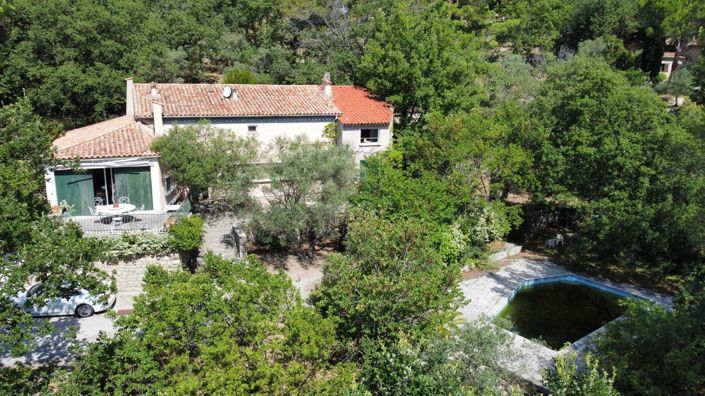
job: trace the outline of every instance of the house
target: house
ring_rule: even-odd
[[[329,124],[337,123],[338,133],[337,144],[345,144],[353,148],[357,162],[369,155],[386,149],[390,146],[392,137],[393,109],[387,103],[373,97],[364,89],[353,86],[333,86],[326,74],[321,85],[177,84],[135,84],[131,78],[126,79],[126,115],[69,131],[54,141],[57,159],[77,160],[82,171],[77,172],[63,166],[46,169],[46,189],[49,202],[56,207],[64,203],[71,207],[73,216],[92,215],[96,204],[109,204],[123,196],[142,213],[160,213],[177,210],[184,194],[172,181],[160,162],[158,154],[149,149],[154,138],[167,133],[175,126],[187,126],[206,120],[215,127],[230,131],[241,136],[254,136],[264,145],[281,136],[288,137],[303,135],[312,140],[324,139],[324,131]]]
[[[675,58],[675,52],[671,51],[666,51],[663,55],[661,62],[661,71],[665,76],[666,79],[668,79],[673,70],[673,65]],[[679,56],[679,64],[682,65],[685,59],[685,56]]]

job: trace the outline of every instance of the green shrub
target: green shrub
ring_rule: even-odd
[[[53,365],[33,367],[22,364],[17,364],[13,366],[0,368],[0,394],[20,396],[47,395],[54,394],[50,391],[53,378],[61,373],[60,369]]]
[[[615,377],[614,372],[610,373],[599,368],[599,360],[587,354],[584,359],[584,367],[579,366],[578,354],[574,352],[557,358],[555,362],[555,367],[547,372],[544,378],[544,384],[549,390],[551,395],[560,396],[581,396],[585,395],[600,396],[618,396],[620,393],[613,388],[613,384]]]
[[[616,387],[625,394],[634,395],[702,395],[705,388],[705,365],[702,360],[705,355],[705,340],[703,336],[703,326],[705,315],[705,284],[696,282],[682,290],[676,297],[674,305],[671,309],[657,304],[642,302],[631,302],[622,320],[611,322],[607,327],[607,331],[596,340],[596,350],[603,361],[615,367],[618,375],[615,380]]]
[[[192,215],[183,218],[169,229],[169,245],[175,250],[181,253],[189,253],[198,249],[201,245],[203,241],[204,229],[204,221],[200,216]]]
[[[123,234],[118,237],[110,236],[90,237],[91,242],[95,248],[101,255],[103,259],[107,261],[130,260],[146,256],[153,256],[157,257],[167,255],[175,251],[171,244],[168,235],[145,232],[133,234]]]
[[[458,223],[454,223],[447,227],[444,225],[438,233],[438,239],[439,251],[445,263],[458,263],[462,261],[464,254],[469,243],[470,239],[462,230]]]
[[[226,72],[223,78],[223,84],[253,84],[257,83],[257,79],[255,75],[249,68],[245,67],[238,68],[232,68]]]
[[[362,373],[361,378],[371,393],[377,395],[475,395],[492,396],[521,394],[513,379],[500,368],[499,361],[512,358],[508,348],[509,336],[501,330],[486,324],[471,323],[452,331],[451,336],[437,335],[429,340],[414,343],[403,337],[395,341],[363,340],[360,365]]]
[[[502,202],[483,202],[475,208],[471,209],[464,217],[464,226],[466,234],[470,235],[473,241],[477,244],[485,244],[493,241],[502,239],[508,234],[512,227],[518,225],[521,221],[517,208],[509,207]]]

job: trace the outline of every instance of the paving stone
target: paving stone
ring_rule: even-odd
[[[209,251],[227,258],[232,259],[238,257],[235,244],[234,236],[232,232],[232,228],[234,224],[238,224],[239,220],[236,216],[229,214],[214,214],[204,216],[205,225],[204,242],[200,250],[200,255],[203,256]]]

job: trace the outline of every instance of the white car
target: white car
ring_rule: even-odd
[[[34,316],[74,315],[80,317],[87,317],[91,316],[95,313],[105,311],[115,305],[116,301],[116,297],[112,294],[105,299],[92,295],[85,289],[74,290],[67,289],[65,294],[70,295],[67,299],[60,297],[46,302],[44,306],[26,306],[27,300],[36,295],[40,295],[44,290],[44,286],[39,283],[30,287],[27,291],[18,293],[12,300],[19,306]]]

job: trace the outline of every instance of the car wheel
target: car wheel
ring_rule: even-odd
[[[83,318],[92,316],[94,313],[94,308],[89,305],[85,304],[81,304],[76,308],[75,312],[76,316],[81,317]]]

